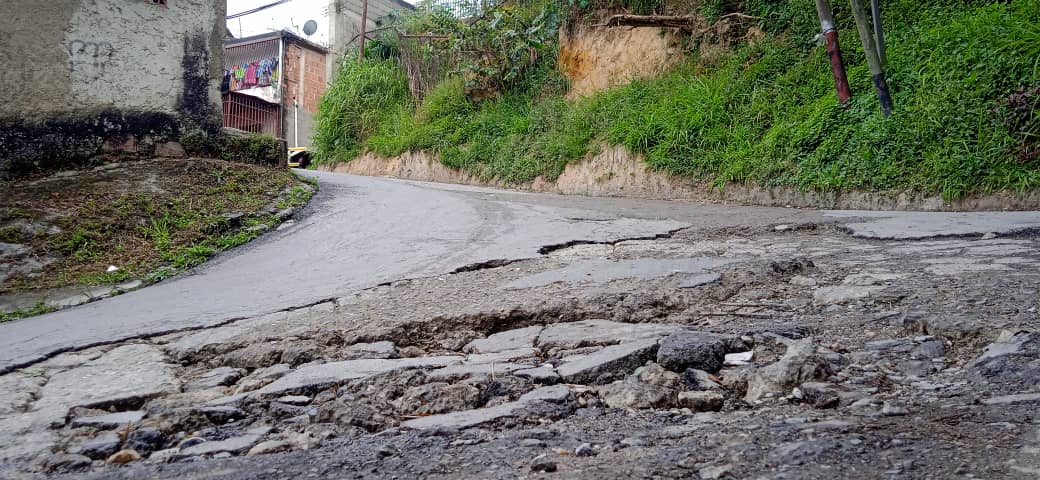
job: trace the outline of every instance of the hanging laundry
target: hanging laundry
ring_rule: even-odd
[[[270,58],[247,63],[236,65],[225,71],[225,77],[230,91],[234,91],[261,86],[268,86],[275,85],[279,80],[279,61],[275,58]]]

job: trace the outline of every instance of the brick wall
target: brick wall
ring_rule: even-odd
[[[326,88],[326,75],[325,54],[290,43],[286,49],[285,90],[286,107],[290,107],[294,100],[299,102],[300,108],[312,113],[317,112],[320,99]]]
[[[325,54],[288,41],[285,53],[285,69],[283,99],[285,128],[283,132],[290,146],[308,146],[313,133],[315,118],[321,98],[327,88]],[[294,101],[299,103],[299,113],[294,116]]]

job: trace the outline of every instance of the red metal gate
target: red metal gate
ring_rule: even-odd
[[[230,92],[223,95],[223,126],[255,133],[268,134],[280,139],[282,128],[280,106],[276,104],[266,102],[251,96]]]

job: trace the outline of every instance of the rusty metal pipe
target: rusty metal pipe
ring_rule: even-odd
[[[841,54],[838,35],[831,10],[826,0],[816,0],[816,5],[821,25],[823,37],[825,41],[825,49],[829,59],[838,99],[840,105],[846,107],[851,99],[851,93]]]

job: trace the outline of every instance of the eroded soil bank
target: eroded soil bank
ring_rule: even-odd
[[[825,225],[781,226],[707,233],[684,229],[662,238],[552,247],[539,258],[478,265],[449,274],[405,280],[343,295],[335,300],[208,328],[65,353],[0,378],[0,477],[29,478],[46,474],[82,478],[514,478],[546,475],[562,478],[1034,478],[1040,466],[1037,407],[1040,402],[1040,320],[1037,316],[1040,256],[1033,236],[882,241],[856,238]]]
[[[971,195],[948,203],[940,197],[904,192],[823,192],[803,191],[783,186],[767,187],[739,184],[728,184],[721,190],[703,183],[681,178],[650,168],[640,156],[633,155],[621,147],[609,147],[578,162],[569,163],[562,174],[555,181],[540,177],[531,182],[517,185],[483,177],[444,165],[433,155],[420,151],[389,158],[367,153],[348,162],[318,167],[324,171],[372,176],[383,176],[411,180],[507,188],[538,192],[596,196],[616,196],[653,199],[678,199],[769,206],[830,209],[952,211],[1040,210],[1040,192],[1023,193],[1001,192],[983,195]]]

